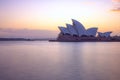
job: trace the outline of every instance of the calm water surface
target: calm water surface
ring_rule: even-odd
[[[0,80],[120,80],[120,42],[57,42],[37,41],[18,41],[14,42],[10,41],[4,41],[0,42]]]

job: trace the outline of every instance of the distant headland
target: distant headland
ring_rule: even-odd
[[[112,31],[108,31],[103,33],[104,32],[98,32],[98,28],[97,27],[93,27],[88,29],[85,29],[85,28],[79,21],[72,19],[73,25],[70,24],[66,24],[67,27],[58,26],[58,27],[60,31],[60,32],[56,40],[48,40],[51,41],[66,42],[87,42],[85,41],[90,42],[120,42],[120,36],[111,36]]]
[[[33,39],[21,38],[0,38],[0,41],[46,41],[50,40],[46,38],[47,39],[43,38],[45,39]]]

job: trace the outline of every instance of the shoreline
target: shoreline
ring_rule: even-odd
[[[70,41],[66,40],[49,40],[49,42],[120,42],[120,40],[68,40]]]
[[[0,41],[48,41],[50,39],[33,39],[21,38],[0,38]]]

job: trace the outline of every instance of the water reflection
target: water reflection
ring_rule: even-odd
[[[119,78],[120,72],[119,68],[120,66],[120,51],[119,47],[120,43],[104,43],[102,42],[98,43],[93,42],[89,43],[85,42],[81,43],[64,43],[66,42],[61,43],[57,42],[54,43],[46,42],[2,42],[2,45],[0,41],[1,46],[0,44],[0,72],[1,72],[0,76],[0,80],[120,80],[120,76]]]

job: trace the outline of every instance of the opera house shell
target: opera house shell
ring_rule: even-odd
[[[98,40],[103,39],[107,39],[111,36],[109,35],[113,32],[107,32],[103,33],[101,32],[97,32],[98,28],[97,27],[93,27],[86,29],[85,28],[83,24],[82,24],[78,21],[74,19],[72,19],[72,25],[70,24],[66,24],[66,27],[60,26],[58,26],[58,27],[60,31],[60,32],[57,39],[59,41],[76,41],[89,40],[94,41],[100,39]]]
[[[111,32],[103,32],[105,33],[98,32],[98,36],[101,37],[106,37],[107,38],[111,36],[109,35],[113,32],[109,31]]]
[[[85,28],[81,23],[76,20],[72,19],[73,25],[69,24],[66,24],[67,27],[66,28],[61,26],[57,27],[60,29],[61,33],[61,34],[66,35],[67,34],[72,36],[76,35],[77,36],[94,36],[95,38],[98,28],[95,27],[87,29],[87,31]]]

